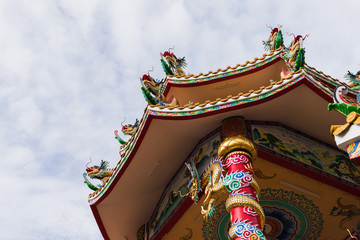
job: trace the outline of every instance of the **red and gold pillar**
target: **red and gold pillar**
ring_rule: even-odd
[[[223,164],[226,169],[226,174],[222,182],[230,194],[226,201],[226,208],[230,215],[231,226],[229,230],[229,235],[231,239],[240,240],[262,240],[266,238],[262,232],[265,220],[265,215],[258,201],[258,194],[260,190],[258,185],[254,178],[252,165],[257,155],[254,144],[246,137],[246,131],[245,122],[242,118],[235,117],[223,120],[222,130],[224,139],[218,150],[218,156],[223,157]]]

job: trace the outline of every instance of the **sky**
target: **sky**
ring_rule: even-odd
[[[110,166],[114,167],[119,160],[119,144],[114,138],[114,129],[121,130],[121,122],[134,123],[136,118],[141,118],[146,105],[140,90],[139,78],[154,66],[153,78],[160,79],[165,77],[160,64],[160,53],[175,45],[174,53],[179,57],[185,56],[188,64],[185,72],[196,74],[244,63],[266,53],[261,42],[269,37],[270,31],[265,25],[275,26],[282,23],[285,45],[289,45],[292,37],[287,36],[286,32],[310,36],[304,41],[306,63],[340,80],[347,71],[357,72],[360,68],[359,1],[252,1],[174,0],[170,1],[74,0],[0,0],[0,160],[3,183],[0,198],[0,226],[1,238],[6,240],[19,239],[103,239],[88,205],[88,194],[92,192],[83,182],[82,174],[91,155],[94,164],[99,164],[101,159],[110,161]]]

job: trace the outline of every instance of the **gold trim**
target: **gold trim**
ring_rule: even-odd
[[[234,239],[238,237],[236,233],[235,234],[235,230],[236,226],[231,226],[228,232],[229,235],[231,239]]]
[[[228,158],[232,156],[232,155],[239,154],[245,155],[249,157],[250,159],[251,160],[252,160],[252,156],[248,153],[244,151],[234,151],[230,153],[225,157]]]
[[[257,195],[258,194],[260,193],[260,186],[259,185],[253,177],[253,180],[250,185],[255,191]]]
[[[241,195],[234,195],[236,196],[229,197],[226,201],[225,205],[228,212],[232,212],[231,211],[233,208],[242,206],[249,207],[256,211],[258,215],[260,220],[261,230],[263,229],[265,222],[265,215],[262,208],[259,203],[255,200],[249,197]]]
[[[360,114],[359,114],[355,112],[351,112],[347,117],[346,119],[347,123],[343,125],[332,125],[330,129],[330,132],[331,134],[336,136],[342,133],[346,130],[347,130],[349,126],[353,124],[358,125],[360,124]]]
[[[243,136],[239,135],[237,136],[229,137],[224,140],[221,144],[218,149],[218,157],[222,157],[226,154],[232,150],[238,149],[242,149],[248,151],[252,157],[253,160],[255,160],[257,156],[257,153],[254,145],[251,140]]]

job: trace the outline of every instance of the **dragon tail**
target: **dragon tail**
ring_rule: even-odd
[[[157,100],[153,97],[147,89],[143,87],[141,87],[142,92],[145,99],[148,103],[152,105],[156,105],[157,104]]]
[[[294,68],[294,72],[298,71],[298,70],[304,66],[305,60],[305,51],[302,47],[299,51],[296,61],[295,67]]]
[[[83,173],[83,176],[85,180],[84,183],[86,183],[89,188],[94,191],[98,190],[99,188],[92,184],[87,178],[87,176],[86,178],[87,173]]]
[[[161,63],[161,64],[166,75],[174,75],[173,71],[171,69],[167,63],[162,59],[160,59]]]

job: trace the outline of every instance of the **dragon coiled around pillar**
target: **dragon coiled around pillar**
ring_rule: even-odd
[[[102,187],[106,183],[113,173],[113,169],[107,169],[109,162],[107,161],[101,160],[100,166],[87,167],[86,169],[86,173],[83,173],[83,176],[85,180],[84,183],[86,183],[90,189],[94,190],[95,191]],[[91,183],[87,178],[86,176],[88,176],[92,179],[97,179],[101,180],[102,185],[98,185],[96,186]],[[91,161],[87,164],[88,165]]]
[[[206,187],[205,188],[205,193],[206,197],[203,202],[203,206],[201,206],[201,212],[205,218],[211,217],[213,214],[215,207],[214,207],[219,201],[222,197],[227,195],[227,191],[225,187],[222,182],[222,175],[223,167],[221,162],[221,158],[214,159],[209,167],[203,176],[202,181],[202,188]]]

